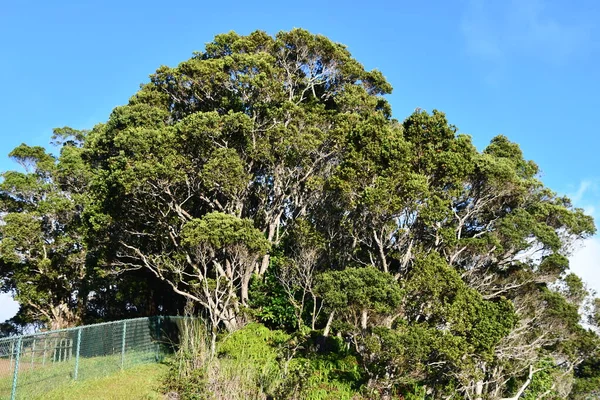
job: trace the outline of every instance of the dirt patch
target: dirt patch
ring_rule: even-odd
[[[0,378],[12,375],[14,370],[14,360],[12,361],[8,358],[2,358],[0,361]],[[32,364],[29,360],[21,360],[19,367],[20,372],[28,371],[36,368],[41,366],[41,364],[35,363]]]
[[[13,364],[12,364],[10,359],[6,359],[2,358],[1,360],[0,358],[0,377],[5,377],[3,376],[11,375],[13,371]]]

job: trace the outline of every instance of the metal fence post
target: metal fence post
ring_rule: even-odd
[[[160,361],[160,345],[161,325],[160,327],[161,321],[161,316],[158,316],[156,320],[156,333],[155,331],[156,339],[156,348],[155,361],[158,362]]]
[[[21,352],[22,341],[22,337],[19,337],[17,342],[17,346],[15,358],[15,367],[13,377],[12,389],[11,396],[11,400],[15,400],[16,396],[17,384],[19,368],[19,364]]]
[[[45,366],[47,349],[47,338],[44,338],[44,344],[42,360],[42,366]]]
[[[14,352],[15,341],[13,340],[11,341],[10,352],[10,367],[12,370],[13,366],[14,358],[15,350]]]
[[[124,369],[125,349],[126,343],[126,333],[127,323],[125,320],[123,323],[122,346],[121,353],[121,369]]]
[[[35,352],[36,339],[34,337],[32,344],[31,356],[31,360],[30,369],[33,369],[34,362]]]
[[[80,351],[82,333],[82,329],[81,327],[78,329],[77,336],[75,360],[74,380],[77,380],[78,376],[79,361]]]

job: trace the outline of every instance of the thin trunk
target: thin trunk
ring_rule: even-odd
[[[315,295],[311,293],[313,302],[313,310],[311,320],[311,329],[314,330],[315,330],[315,325],[317,317],[317,299]]]
[[[241,290],[241,301],[244,306],[246,307],[249,296],[249,285],[252,275],[250,270],[250,273],[246,273],[242,278],[240,292]]]
[[[274,222],[270,223],[268,228],[267,239],[270,243],[274,244],[278,243],[279,238],[280,237],[275,237],[276,233],[278,235],[278,229],[280,224],[281,216],[284,213],[281,210],[278,215],[275,217]],[[263,257],[258,273],[261,277],[266,272],[269,267],[270,257],[268,254]]]
[[[270,256],[271,255],[267,254],[263,256],[260,267],[258,271],[258,275],[261,276],[266,272],[269,266],[270,262]]]
[[[475,400],[483,400],[482,396],[483,392],[484,384],[483,378],[476,382],[475,389]],[[480,365],[483,373],[484,377],[486,373],[486,364],[482,362]]]
[[[378,248],[380,260],[381,260],[383,271],[388,274],[388,267],[384,248],[383,241],[379,239],[375,230],[373,230],[373,236]]]
[[[330,332],[332,321],[333,323],[334,313],[336,312],[332,311],[329,316],[325,327],[323,332],[323,336],[326,337],[328,337]]]
[[[211,332],[211,349],[210,356],[211,354],[211,359],[215,356],[216,352],[216,346],[217,336],[216,327],[212,327]]]
[[[531,383],[533,375],[533,368],[530,364],[529,368],[529,372],[527,380],[525,382],[513,397],[499,399],[502,400],[518,400],[529,385]]]
[[[474,400],[484,400],[482,399],[483,387],[483,381],[479,380],[481,381],[477,381],[475,385],[475,396],[476,396]]]
[[[228,332],[234,332],[238,327],[238,321],[236,321],[235,317],[233,314],[232,310],[227,311],[229,312],[224,312],[222,313],[227,315],[222,315],[221,318],[223,322],[223,324]]]
[[[365,309],[363,309],[361,315],[361,329],[365,330],[367,329],[368,315],[368,311]]]

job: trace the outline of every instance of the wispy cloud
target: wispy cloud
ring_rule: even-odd
[[[600,294],[600,237],[595,236],[585,240],[580,244],[569,258],[571,270],[581,277],[587,284],[592,289],[596,292],[596,295]],[[596,223],[600,222],[600,217],[596,212],[600,203],[599,181],[596,179],[587,179],[581,181],[575,191],[569,195],[575,206],[583,208],[587,214],[595,218]]]
[[[584,179],[579,184],[568,196],[576,207],[584,208],[585,213],[595,218],[596,222],[600,224],[600,215],[596,212],[600,211],[600,179]]]
[[[569,196],[573,202],[573,203],[577,204],[581,202],[583,200],[584,196],[589,190],[592,187],[593,183],[591,180],[585,180],[581,181],[577,190],[575,193],[573,193]]]
[[[590,45],[593,25],[592,21],[586,21],[584,16],[567,19],[561,9],[551,9],[550,5],[543,0],[515,0],[501,1],[467,0],[460,24],[460,28],[464,38],[467,51],[473,57],[487,63],[492,73],[500,73],[508,64],[525,59],[532,59],[538,62],[557,65],[565,63],[584,50]],[[561,7],[572,7],[565,2]]]

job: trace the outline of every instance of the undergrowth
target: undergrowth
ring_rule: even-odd
[[[356,357],[346,350],[339,338],[328,338],[326,346],[316,341],[317,336],[292,335],[280,330],[272,330],[259,323],[252,323],[237,331],[220,337],[215,355],[211,355],[205,328],[199,320],[191,320],[183,325],[179,349],[170,363],[170,371],[165,381],[165,391],[177,394],[181,400],[268,400],[272,399],[291,400],[350,400],[361,399],[361,372]],[[322,349],[315,352],[315,348]]]

